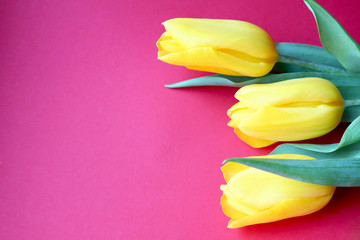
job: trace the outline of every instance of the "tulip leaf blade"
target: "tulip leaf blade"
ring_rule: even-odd
[[[252,84],[260,84],[277,82],[291,79],[309,77],[318,77],[326,79],[331,81],[337,86],[360,86],[360,76],[356,76],[352,74],[339,73],[315,72],[290,72],[292,73],[270,74],[260,77],[255,78],[251,77],[233,76],[219,74],[215,74],[202,77],[195,78],[171,84],[165,86],[169,88],[182,88],[189,87],[210,86],[238,87],[241,87]]]
[[[360,149],[360,117],[359,115],[347,128],[344,133],[339,143],[331,144],[302,144],[292,143],[284,144],[280,145],[274,149],[271,153],[271,155],[276,154],[295,153],[302,154],[314,157],[319,158],[332,155],[335,156],[348,155],[346,151],[351,150],[353,155],[358,153],[360,158],[360,150],[356,153],[353,152],[353,148],[349,148],[347,147],[356,143],[355,147],[359,147],[358,149]]]
[[[247,82],[255,79],[251,77],[242,77],[232,76],[220,74],[214,74],[212,75],[195,78],[179,82],[173,84],[165,85],[168,88],[183,88],[188,87],[209,86],[216,86],[235,87],[239,87],[243,86],[248,85]],[[245,85],[240,84],[240,83],[244,83]]]
[[[359,115],[360,117],[360,106],[352,106],[354,107],[345,108],[341,121],[344,122],[353,122]]]
[[[306,72],[313,71],[333,73],[343,73],[352,74],[348,71],[346,71],[336,58],[327,52],[324,48],[312,45],[292,43],[276,43],[276,46],[278,53],[277,63],[276,63],[271,72],[273,73],[292,72]]]
[[[344,69],[337,59],[332,55],[327,52],[323,47],[312,45],[295,43],[283,42],[278,42],[280,43],[275,43],[278,54],[306,61],[320,64],[337,68]],[[276,73],[293,72],[307,72],[314,71],[310,69],[287,63],[277,62],[274,67],[272,71]]]
[[[360,186],[360,157],[348,157],[350,158],[336,159],[301,160],[288,159],[250,158],[231,158],[224,161],[224,163],[231,162],[239,163],[262,170],[299,181],[323,185],[334,186]]]
[[[331,152],[323,152],[313,151],[306,149],[305,149],[300,146],[295,146],[291,144],[282,144],[275,148],[270,154],[271,155],[282,154],[296,154],[305,155],[318,159],[328,158],[329,159],[336,159],[352,157],[360,157],[360,142],[359,142],[341,148],[335,151]],[[337,143],[333,144],[323,144],[326,145],[330,145],[327,147],[332,148],[330,147],[335,148],[337,144]]]
[[[286,154],[298,154],[305,155],[319,159],[313,161],[303,160],[256,158],[233,158],[225,160],[224,162],[237,162],[266,171],[300,181],[324,185],[337,186],[360,186],[360,115],[348,126],[339,143],[331,144],[284,144],[280,145],[273,150],[269,155]]]
[[[323,72],[291,72],[293,73],[269,74],[262,77],[254,78],[250,77],[228,76],[230,75],[215,74],[183,81],[165,86],[169,88],[181,88],[192,87],[207,86],[240,87],[252,84],[259,84],[272,83],[291,79],[307,77],[320,77],[332,81],[339,89],[342,95],[345,100],[359,100],[358,92],[360,92],[360,76],[355,76],[351,74],[339,74]],[[344,122],[352,122],[356,117],[360,115],[360,106],[353,106],[345,109],[342,120]]]
[[[360,72],[360,47],[354,40],[345,30],[336,19],[329,14],[326,10],[313,0],[303,0],[314,16],[316,21],[321,42],[324,48],[331,54],[336,57],[339,61],[344,67],[346,69],[353,72]]]

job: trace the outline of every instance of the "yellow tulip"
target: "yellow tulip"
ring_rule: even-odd
[[[273,67],[277,58],[277,53],[274,42],[271,38],[264,30],[257,26],[248,22],[232,20],[200,19],[182,18],[176,18],[164,22],[163,24],[166,30],[157,42],[158,52],[158,59],[171,64],[185,66],[190,69],[239,76],[249,76],[256,77],[266,75]]]
[[[234,129],[239,138],[251,146],[257,148],[264,147],[279,141],[295,141],[313,138],[321,136],[331,131],[340,123],[344,109],[344,101],[339,91],[330,81],[319,78],[302,78],[267,84],[257,84],[245,86],[236,92],[235,97],[240,101],[230,108],[227,113],[231,120],[228,125]]]
[[[237,228],[249,225],[271,222],[293,217],[306,215],[319,210],[325,206],[330,200],[336,187],[319,185],[297,181],[250,167],[237,163],[229,162],[221,168],[227,185],[221,185],[220,189],[224,192],[221,199],[221,203],[223,211],[231,219],[228,224],[228,228]],[[305,160],[314,159],[305,155],[287,154],[277,155],[260,156],[263,158],[292,159]]]

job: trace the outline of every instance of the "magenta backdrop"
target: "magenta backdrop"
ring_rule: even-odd
[[[269,32],[275,41],[306,43],[320,45],[313,17],[302,1],[272,0],[221,0],[143,1],[129,0],[51,0],[2,0],[0,11],[0,147],[0,239],[8,240],[61,239],[260,239],[360,239],[360,188],[338,188],[329,205],[322,210],[312,215],[238,229],[226,229],[228,219],[221,211],[219,186],[224,183],[220,168],[224,159],[231,157],[268,154],[274,146],[258,150],[253,149],[241,142],[227,125],[226,111],[234,102],[235,88],[209,87],[171,90],[163,85],[207,74],[188,70],[183,67],[169,65],[157,60],[156,41],[164,30],[161,22],[174,17],[200,17],[244,20],[257,24]],[[356,40],[360,42],[360,5],[358,0],[338,1],[318,1],[333,14]],[[342,125],[332,133],[312,142],[331,143],[339,139],[346,126]]]

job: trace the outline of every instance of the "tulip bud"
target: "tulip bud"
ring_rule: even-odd
[[[251,146],[257,148],[264,147],[279,141],[295,141],[313,138],[321,136],[331,131],[340,123],[344,109],[344,101],[339,91],[330,81],[319,78],[302,78],[267,84],[257,84],[245,86],[237,91],[234,97],[240,101],[228,110],[228,115],[232,120],[227,124],[234,129],[239,138]]]
[[[224,192],[221,199],[221,203],[223,211],[231,219],[228,224],[228,228],[237,228],[249,225],[271,222],[293,217],[306,215],[319,210],[327,204],[335,191],[335,187],[319,185],[302,182],[277,175],[243,165],[238,163],[230,162],[225,165],[221,168],[227,185],[221,185],[220,189]],[[283,154],[281,155],[275,155],[261,156],[261,158],[293,159],[304,160],[314,159],[308,156],[293,154]]]
[[[239,76],[247,76],[256,77],[266,75],[273,67],[277,58],[277,53],[274,42],[271,38],[264,30],[257,26],[247,22],[231,20],[199,19],[180,18],[165,21],[163,24],[166,30],[157,42],[158,52],[158,59],[171,64],[185,66],[190,69]]]

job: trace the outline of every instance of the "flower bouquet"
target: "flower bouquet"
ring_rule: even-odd
[[[169,20],[163,23],[166,30],[157,42],[159,60],[176,65],[184,66],[190,69],[211,72],[216,74],[166,85],[169,89],[199,86],[220,86],[241,88],[234,95],[238,101],[226,112],[230,118],[229,125],[240,139],[252,147],[257,148],[265,147],[277,142],[288,142],[277,146],[268,156],[242,156],[226,159],[222,170],[226,183],[220,187],[223,192],[221,203],[223,211],[230,219],[228,228],[236,228],[254,224],[270,222],[312,213],[324,207],[330,200],[337,186],[360,186],[360,47],[335,19],[323,8],[313,0],[305,0],[305,3],[314,15],[323,47],[294,43],[274,43],[268,33],[258,26],[244,21],[228,20],[178,18]],[[323,136],[337,127],[340,122],[350,122],[339,143],[324,144],[287,143]]]

